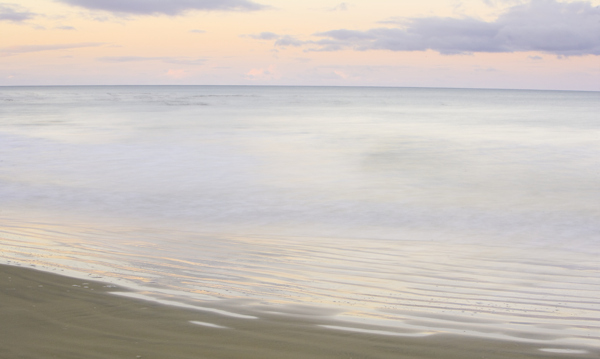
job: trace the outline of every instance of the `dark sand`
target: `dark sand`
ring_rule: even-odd
[[[600,354],[598,350],[590,350],[585,354],[557,354],[541,352],[539,348],[550,346],[442,335],[413,338],[338,331],[319,327],[308,319],[261,315],[259,319],[241,319],[226,317],[212,313],[162,305],[109,294],[114,288],[107,288],[107,284],[56,275],[27,268],[0,265],[0,358],[12,359],[23,358],[87,358],[157,358],[166,359],[189,358],[397,358],[491,359],[496,358],[598,358]],[[206,322],[228,327],[227,329],[194,325],[190,321]],[[82,283],[89,283],[85,289]]]

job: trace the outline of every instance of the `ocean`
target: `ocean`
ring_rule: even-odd
[[[340,321],[330,328],[372,328],[375,333],[422,335],[446,333],[539,343],[541,348],[557,345],[600,346],[600,109],[600,92],[348,87],[157,86],[66,86],[58,87],[0,87],[0,262],[114,283],[136,290],[129,295],[151,300],[210,308],[228,307],[226,314],[259,317],[264,312]]]

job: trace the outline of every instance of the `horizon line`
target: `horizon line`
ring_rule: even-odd
[[[424,89],[457,90],[485,90],[508,91],[544,91],[567,92],[600,92],[600,90],[580,90],[558,89],[513,88],[501,88],[469,87],[438,87],[416,86],[394,86],[372,85],[259,85],[241,84],[233,85],[197,84],[108,84],[99,84],[95,85],[85,84],[81,85],[0,85],[0,88],[19,87],[294,87],[317,88],[370,88],[403,89]]]

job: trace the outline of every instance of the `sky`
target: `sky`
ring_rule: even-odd
[[[566,0],[277,0],[0,0],[0,86],[43,85],[279,85],[428,87],[533,89],[600,91],[600,0],[570,1]]]

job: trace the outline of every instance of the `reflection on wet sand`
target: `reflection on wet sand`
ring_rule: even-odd
[[[597,259],[592,255],[539,249],[534,257],[525,249],[409,241],[382,241],[332,238],[230,237],[184,232],[116,228],[102,232],[85,227],[62,227],[39,224],[35,227],[4,227],[1,232],[3,257],[6,263],[27,265],[85,278],[94,278],[129,287],[137,291],[123,294],[131,297],[243,318],[255,318],[261,314],[290,316],[340,321],[333,327],[354,328],[359,324],[372,331],[415,334],[424,333],[445,333],[537,343],[596,345],[599,339],[600,295]],[[222,307],[238,308],[232,311]]]
[[[551,344],[520,343],[508,340],[494,340],[445,334],[408,333],[392,329],[385,331],[362,325],[343,324],[332,318],[328,320],[294,316],[261,314],[254,321],[213,312],[114,295],[109,292],[127,290],[104,283],[56,275],[26,268],[0,265],[0,313],[6,325],[0,326],[0,356],[10,358],[42,358],[49,357],[72,358],[170,358],[183,359],[203,357],[218,358],[315,358],[319,359],[352,357],[387,359],[408,357],[418,359],[496,359],[555,358],[559,355],[587,359],[596,358],[600,352],[597,348]],[[236,307],[223,308],[233,312]]]

